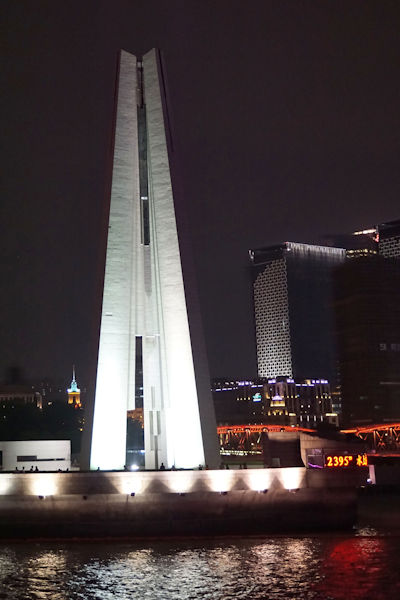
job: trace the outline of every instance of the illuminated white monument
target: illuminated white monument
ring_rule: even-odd
[[[174,196],[170,173],[173,149],[169,135],[168,120],[160,57],[154,49],[140,60],[123,50],[120,57],[113,172],[100,339],[90,461],[91,469],[123,469],[126,453],[126,412],[135,407],[135,356],[137,340],[141,340],[143,363],[143,400],[146,468],[159,468],[162,462],[166,467],[191,468],[206,464],[217,467],[219,457],[214,413],[204,359],[193,355],[199,349],[202,354],[197,315],[191,313],[195,303],[190,268],[183,273],[185,235],[179,224],[179,240],[176,221],[177,200]]]

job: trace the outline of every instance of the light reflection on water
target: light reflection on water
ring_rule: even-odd
[[[79,543],[63,544],[41,543],[0,545],[0,600],[121,600],[129,599],[152,600],[209,600],[324,599],[336,600],[369,598],[386,600],[400,597],[400,585],[398,581],[400,562],[399,537],[379,536],[371,529],[357,535],[323,535],[311,537],[278,537],[266,538],[174,541],[151,543]]]

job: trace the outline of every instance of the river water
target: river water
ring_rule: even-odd
[[[400,598],[400,537],[389,532],[379,533],[371,528],[345,534],[323,534],[316,536],[296,537],[222,538],[214,540],[200,540],[122,543],[79,543],[9,543],[0,545],[0,599],[15,600],[108,600],[114,599],[167,600],[190,600],[198,599],[217,600],[318,599],[347,600],[356,599],[387,600]]]

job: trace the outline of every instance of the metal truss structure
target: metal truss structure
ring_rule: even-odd
[[[392,452],[400,452],[400,423],[389,423],[387,424],[379,424],[366,427],[358,427],[350,429],[342,430],[343,433],[352,433],[367,443],[369,448],[375,450],[379,453]]]
[[[219,426],[217,429],[221,451],[229,451],[229,453],[248,454],[261,454],[263,450],[262,441],[262,437],[269,432],[306,432],[310,433],[315,430],[298,427],[293,427],[281,425],[250,424],[245,425]]]
[[[271,432],[293,433],[294,432],[315,433],[316,430],[282,425],[250,424],[244,425],[218,426],[217,430],[219,438],[220,446],[222,452],[227,451],[230,453],[251,454],[262,454],[262,435]],[[377,424],[365,427],[358,427],[349,429],[341,430],[342,433],[349,434],[354,434],[366,443],[369,449],[374,450],[378,453],[400,453],[400,423],[389,423],[387,424]]]

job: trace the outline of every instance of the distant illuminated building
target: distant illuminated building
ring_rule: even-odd
[[[331,234],[323,237],[324,239],[329,245],[346,249],[346,258],[356,258],[364,256],[378,255],[378,234],[377,227],[372,227],[367,229],[356,231],[352,233],[338,234]]]
[[[346,249],[346,254],[348,258],[364,256],[379,255],[386,258],[400,258],[400,220],[396,220],[377,225],[369,228],[345,234],[336,234],[324,236],[324,238],[330,246],[342,247]]]
[[[250,258],[252,262],[255,323],[256,331],[258,377],[270,377],[284,376],[300,380],[306,377],[321,378],[336,382],[336,361],[335,348],[332,332],[333,327],[332,296],[332,273],[335,267],[345,261],[345,249],[288,242],[280,245],[250,251]]]
[[[212,381],[212,392],[216,416],[218,425],[250,423],[259,423],[263,421],[265,416],[264,412],[263,391],[264,380],[260,379],[254,380],[238,380],[216,379]]]
[[[291,425],[309,428],[314,428],[323,422],[338,425],[338,415],[332,410],[332,400],[329,382],[324,379],[308,379],[296,382],[292,378],[278,377],[270,379],[264,384],[265,412],[269,420]]]
[[[127,411],[127,418],[140,424],[142,428],[144,427],[143,410],[143,408],[136,408]]]
[[[42,395],[31,386],[8,384],[0,387],[0,405],[4,408],[11,406],[11,407],[25,405],[33,405],[40,409],[43,407],[43,402]]]
[[[78,387],[75,376],[75,367],[73,367],[73,377],[72,379],[70,389],[69,387],[67,391],[68,393],[68,405],[72,405],[76,408],[80,408],[82,407],[80,395],[80,390]]]
[[[51,406],[54,403],[65,403],[65,395],[66,391],[65,386],[65,378],[58,380],[46,379],[42,379],[38,381],[33,382],[32,389],[39,393],[42,399],[42,403],[43,407]]]
[[[278,377],[269,379],[243,380],[213,380],[212,389],[218,425],[231,425],[260,423],[299,426],[313,429],[322,423],[329,423],[338,426],[338,416],[332,407],[332,400],[329,382],[324,379],[308,379],[299,381],[286,377]]]

